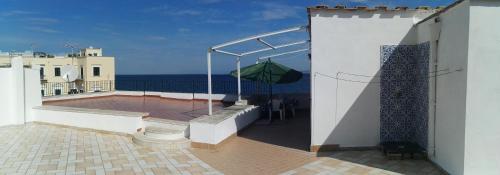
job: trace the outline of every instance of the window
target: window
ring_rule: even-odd
[[[97,53],[93,53],[94,56],[97,56]]]
[[[61,91],[62,93],[61,89],[55,89],[55,95],[61,95]]]
[[[54,76],[56,77],[60,77],[61,75],[61,67],[55,67],[54,70]]]
[[[83,65],[80,70],[80,77],[83,81],[84,77],[84,70]]]
[[[44,67],[40,67],[40,79],[43,80],[44,78]]]
[[[100,76],[100,67],[93,67],[93,76]]]
[[[41,91],[41,95],[44,96],[45,96],[45,90],[43,88]]]

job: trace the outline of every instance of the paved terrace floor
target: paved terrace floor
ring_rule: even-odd
[[[174,149],[176,150],[158,149],[154,149],[133,144],[130,137],[120,135],[98,132],[92,130],[88,130],[41,124],[27,124],[29,125],[2,127],[0,129],[0,174],[90,174],[166,174],[222,174],[217,171],[191,154],[188,150]]]
[[[283,121],[276,120],[270,125],[264,125],[254,124],[242,132],[237,136],[216,150],[192,149],[193,154],[216,169],[221,171],[226,174],[277,174],[281,173],[288,174],[397,174],[401,173],[406,174],[441,174],[440,170],[425,160],[388,160],[381,152],[376,150],[368,151],[345,151],[324,153],[317,155],[308,151],[310,143],[310,123],[308,111],[298,111],[297,116],[293,118]]]
[[[350,151],[330,153],[325,153],[318,157],[314,154],[303,150],[304,144],[308,144],[308,140],[301,139],[301,133],[309,129],[291,130],[290,126],[299,125],[299,123],[308,123],[306,119],[299,117],[270,125],[254,125],[245,130],[241,135],[231,140],[221,148],[216,150],[184,149],[166,149],[152,148],[135,145],[128,136],[76,128],[41,124],[31,124],[16,126],[0,127],[0,174],[157,174],[257,174],[261,175],[270,174],[421,174],[441,174],[429,161],[422,160],[388,160],[379,151]],[[291,141],[296,143],[288,145]]]
[[[101,97],[80,99],[44,102],[44,105],[49,105],[97,109],[113,110],[137,112],[148,112],[150,117],[167,119],[181,121],[187,121],[208,114],[207,101],[195,100],[180,100],[156,97],[152,96],[139,97],[133,96],[107,96]],[[223,104],[219,102],[213,102],[213,110],[216,111],[223,108]]]

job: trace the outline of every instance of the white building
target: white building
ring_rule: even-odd
[[[500,21],[500,1],[486,0],[461,0],[443,9],[433,10],[426,8],[412,9],[402,8],[390,9],[379,7],[373,9],[364,7],[352,8],[336,7],[332,8],[321,6],[309,8],[311,40],[311,93],[312,98],[311,113],[311,150],[316,151],[341,148],[361,148],[374,147],[385,141],[397,141],[408,140],[416,142],[427,151],[428,158],[450,174],[500,174],[500,154],[497,150],[500,145],[500,107],[500,83],[497,79],[500,75]]]
[[[74,55],[70,54],[66,56],[55,56],[42,52],[34,52],[29,51],[21,52],[8,52],[7,54],[0,52],[0,67],[9,67],[12,58],[16,56],[22,56],[24,65],[27,66],[39,66],[40,70],[39,74],[42,84],[42,88],[41,92],[44,96],[63,95],[75,92],[85,92],[106,91],[110,91],[114,90],[115,70],[115,58],[111,56],[103,56],[102,48],[95,48],[91,46],[88,48],[84,48]],[[68,65],[72,65],[78,74],[78,77],[73,87],[72,82],[67,82],[63,77],[62,68]]]

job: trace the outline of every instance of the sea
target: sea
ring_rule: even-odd
[[[179,93],[207,93],[207,75],[201,74],[165,74],[163,75],[116,75],[115,80],[115,87],[117,90],[138,91],[176,92]],[[267,84],[245,80],[242,80],[242,95],[261,94],[267,94],[272,89],[272,94],[299,93],[310,93],[310,74],[304,74],[302,78],[297,82],[286,84],[277,84],[270,86]],[[212,91],[216,94],[237,94],[237,79],[229,75],[212,75]]]

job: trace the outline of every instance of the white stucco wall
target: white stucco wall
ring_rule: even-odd
[[[40,79],[38,70],[34,69],[29,69],[23,68],[22,57],[17,57],[12,59],[10,68],[0,68],[0,82],[2,82],[2,86],[0,88],[0,126],[9,125],[23,124],[26,122],[32,122],[33,117],[32,107],[41,105]]]
[[[12,119],[13,113],[14,103],[13,105],[12,100],[14,97],[12,93],[14,87],[12,85],[11,87],[12,81],[12,77],[11,72],[12,72],[10,68],[0,68],[0,81],[3,85],[0,88],[0,126],[8,125],[13,123]]]
[[[436,68],[436,54],[439,52],[436,52],[437,48],[437,41],[441,31],[441,23],[435,23],[433,18],[422,23],[417,26],[417,43],[429,42],[430,47],[429,68],[429,72],[434,72]],[[428,156],[433,156],[435,148],[434,139],[434,120],[435,98],[435,78],[429,78],[428,83],[429,90],[428,93],[428,137],[427,152]],[[429,73],[430,77],[436,74]],[[438,69],[444,69],[442,68],[437,68]]]
[[[184,100],[207,100],[208,96],[207,94],[189,93],[177,93],[163,92],[145,91],[147,92],[139,91],[115,91],[111,92],[100,92],[90,93],[76,94],[56,96],[51,96],[43,97],[43,101],[52,101],[63,100],[76,99],[96,97],[109,96],[115,95],[134,96],[140,96],[147,95],[168,98]],[[237,97],[233,95],[227,94],[213,94],[213,100],[232,101],[236,101]]]
[[[247,106],[243,109],[237,110],[234,112],[231,111],[235,109],[228,109],[229,113],[222,111],[218,111],[212,116],[204,116],[190,121],[190,138],[192,142],[211,144],[215,145],[220,143],[232,135],[237,133],[240,130],[244,128],[259,118],[260,111],[258,107],[254,106]]]
[[[380,84],[361,83],[344,81],[337,81],[334,77],[339,76],[339,78],[366,82],[379,82],[380,58],[380,49],[382,45],[416,44],[416,34],[412,28],[415,22],[431,13],[421,11],[389,12],[385,13],[360,11],[356,12],[344,11],[333,11],[323,10],[311,12],[311,80],[311,87],[312,145],[325,145],[338,144],[342,147],[352,147],[375,146],[380,142]],[[364,75],[369,77],[347,75],[343,73]]]
[[[13,109],[12,107],[13,112],[11,117],[12,117],[13,124],[23,124],[25,119],[25,96],[24,92],[26,87],[25,88],[24,79],[25,79],[24,70],[22,59],[21,57],[17,57],[12,59],[11,64],[11,71],[12,71],[11,75],[13,76],[12,80],[12,84],[9,84],[14,88],[12,88],[10,93],[12,93],[13,97],[10,102],[7,103],[13,103]]]
[[[498,149],[500,145],[500,70],[500,1],[488,0],[471,0],[470,13],[468,61],[467,76],[467,102],[465,126],[465,141],[464,174],[470,174],[495,175],[500,174],[500,153]]]
[[[107,131],[131,134],[136,133],[138,128],[144,128],[142,117],[147,115],[147,113],[116,111],[107,110],[89,109],[67,107],[55,106],[40,106],[32,108],[35,116],[35,121],[63,125]]]
[[[468,41],[469,35],[469,4],[467,1],[461,3],[438,16],[441,22],[437,23],[432,19],[418,25],[417,30],[419,43],[430,41],[431,45],[431,58],[429,62],[429,71],[434,73],[437,57],[437,89],[435,88],[435,78],[431,77],[429,80],[429,107],[428,154],[429,158],[449,173],[452,174],[463,174],[464,158],[464,144],[466,112],[467,86],[468,82],[467,75],[468,70],[467,66],[469,45]],[[429,76],[435,76],[436,74],[430,72]],[[436,40],[440,43],[437,45]]]
[[[25,100],[26,118],[26,122],[31,122],[34,120],[35,116],[34,111],[31,109],[36,106],[40,106],[42,103],[41,87],[40,80],[39,69],[25,69],[25,94],[26,102]]]

